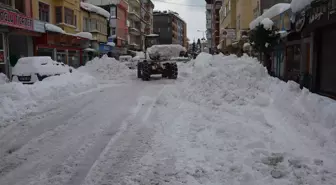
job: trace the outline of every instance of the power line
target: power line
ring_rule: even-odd
[[[154,2],[158,2],[162,3],[171,4],[183,6],[193,7],[197,7],[202,8],[200,7],[204,8],[206,6],[204,5],[198,5],[192,4],[194,5],[190,4],[185,4],[170,2],[168,2],[164,0],[153,0]]]

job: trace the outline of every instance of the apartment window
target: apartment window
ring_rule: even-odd
[[[91,19],[91,31],[96,30],[97,30],[97,21],[95,19]]]
[[[110,18],[116,18],[116,7],[115,6],[111,6],[110,9]]]
[[[90,20],[88,18],[84,17],[83,20],[83,31],[86,32],[90,32]]]
[[[49,11],[50,7],[49,5],[41,2],[39,2],[39,20],[47,22],[51,21],[50,20]]]
[[[68,8],[64,7],[64,20],[66,24],[73,25],[75,24],[74,19],[74,11]]]
[[[55,7],[55,11],[56,23],[62,23],[63,22],[62,19],[63,15],[62,17],[62,7]]]
[[[114,28],[111,28],[111,35],[116,35],[116,28],[112,27]]]
[[[15,9],[19,10],[20,12],[25,13],[25,5],[23,4],[25,4],[23,0],[16,0],[15,3]]]

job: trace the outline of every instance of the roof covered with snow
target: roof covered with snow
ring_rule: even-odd
[[[74,35],[80,37],[85,38],[91,40],[93,39],[92,34],[88,32],[78,32],[80,33],[77,33]]]
[[[93,12],[103,16],[107,18],[111,17],[110,16],[110,13],[102,8],[89,3],[81,2],[81,8],[82,8],[90,12]]]
[[[252,29],[253,29],[261,23],[265,18],[269,18],[270,19],[290,9],[291,5],[288,3],[280,3],[276,4],[266,11],[263,14],[252,21],[249,26],[251,30]]]
[[[61,33],[63,34],[66,33],[63,29],[53,24],[47,23],[45,25],[45,29],[48,31],[52,32]]]
[[[291,5],[290,3],[292,12],[298,12],[305,8],[306,6],[310,5],[310,3],[314,0],[292,0]]]

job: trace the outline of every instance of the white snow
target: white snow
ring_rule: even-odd
[[[271,30],[274,24],[274,23],[271,19],[267,18],[264,18],[261,22],[261,23],[266,30]]]
[[[249,26],[251,30],[255,28],[257,26],[266,18],[271,19],[276,16],[279,15],[284,12],[288,10],[291,6],[289,3],[280,3],[276,4],[266,11],[260,16],[253,20],[249,25]]]
[[[2,73],[0,73],[0,85],[7,83],[9,81],[6,75]]]
[[[51,57],[41,56],[38,56],[34,57],[24,57],[19,59],[17,63],[13,68],[12,70],[12,74],[15,75],[21,76],[22,75],[30,75],[38,73],[38,74],[43,75],[50,75],[61,74],[69,72],[69,66],[66,65],[52,60]]]
[[[156,37],[160,35],[157,34],[150,34],[145,36],[149,37]]]
[[[181,51],[186,51],[186,50],[183,46],[176,44],[172,44],[170,45],[155,45],[149,48],[147,48],[147,52],[149,56],[155,56],[160,55],[160,58],[167,59],[169,59],[173,57],[177,57],[179,56]]]
[[[115,43],[113,42],[108,42],[107,45],[114,47],[115,45]]]
[[[48,31],[59,33],[65,34],[66,32],[61,28],[55,25],[48,23],[45,24],[45,29]]]
[[[149,171],[149,173],[172,174],[162,177],[170,184],[185,184],[189,185],[198,184],[279,185],[290,184],[330,185],[336,183],[336,101],[311,93],[306,89],[301,90],[298,84],[291,81],[287,83],[269,76],[265,68],[255,59],[245,56],[239,58],[233,55],[227,56],[219,55],[213,56],[202,52],[197,59],[192,62],[180,66],[180,74],[176,84],[167,86],[162,94],[158,99],[154,111],[156,115],[154,120],[156,132],[152,151],[142,158],[142,170],[137,169],[137,171]],[[142,180],[137,174],[129,178]]]
[[[124,80],[129,80],[129,77],[133,74],[131,70],[124,64],[116,60],[117,59],[107,57],[107,55],[105,55],[101,58],[95,58],[91,61],[87,62],[86,65],[79,68],[78,69],[80,72],[87,73],[93,76],[97,79],[101,81],[111,80],[115,80],[119,79]]]
[[[81,8],[82,8],[88,11],[96,13],[103,16],[107,18],[110,18],[110,13],[102,8],[89,3],[81,2],[80,1]]]
[[[75,35],[76,36],[88,39],[88,40],[92,40],[93,38],[91,33],[87,32],[80,32],[73,35]]]
[[[89,75],[75,71],[73,73],[69,73],[63,74],[59,76],[55,76],[47,78],[40,82],[37,82],[32,85],[24,85],[20,83],[13,82],[0,85],[0,127],[5,126],[12,121],[16,121],[26,114],[33,112],[40,106],[53,102],[55,102],[65,97],[96,87],[97,85],[95,78]]]
[[[290,5],[291,7],[292,12],[296,13],[297,12],[301,11],[302,10],[307,6],[311,4],[310,3],[314,0],[292,0]]]

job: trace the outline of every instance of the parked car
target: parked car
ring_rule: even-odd
[[[41,81],[46,78],[51,76],[55,76],[67,73],[71,73],[73,69],[73,68],[68,66],[63,63],[52,60],[51,57],[43,56],[38,56],[34,57],[24,57],[19,59],[17,63],[12,69],[12,73],[11,80],[15,82],[20,82],[24,84],[32,84],[36,82],[37,81]]]
[[[136,67],[136,63],[133,62],[132,57],[133,56],[128,55],[124,55],[119,57],[119,61],[125,64],[128,68],[133,69],[137,68]]]

